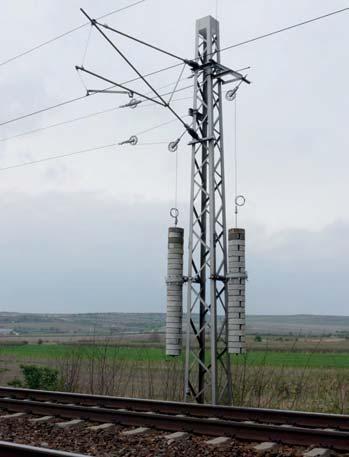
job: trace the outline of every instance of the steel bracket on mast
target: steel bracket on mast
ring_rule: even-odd
[[[190,145],[194,145],[200,143],[204,143],[208,141],[213,141],[215,138],[212,136],[208,137],[206,137],[197,139],[188,143]]]
[[[188,114],[192,117],[196,116],[197,119],[201,121],[203,119],[203,115],[199,110],[191,108],[189,108]]]
[[[212,275],[208,278],[211,279],[219,281],[226,282],[227,282],[228,278],[226,276],[218,275]]]

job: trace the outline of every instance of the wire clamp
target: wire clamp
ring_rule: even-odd
[[[123,141],[117,144],[122,145],[129,144],[133,146],[135,146],[138,142],[138,137],[134,135],[132,136],[127,140]]]
[[[134,109],[143,101],[134,98],[130,98],[132,99],[126,104],[120,105],[119,108],[129,108]]]

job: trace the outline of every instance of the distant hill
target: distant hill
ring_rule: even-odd
[[[2,312],[0,316],[0,336],[9,332],[5,329],[10,329],[20,336],[30,336],[53,335],[58,336],[77,335],[119,335],[129,333],[144,333],[164,331],[165,325],[165,314],[161,313],[96,313],[74,314],[30,314]],[[247,315],[247,334],[300,335],[349,335],[349,316],[288,315],[284,316],[278,315]]]
[[[281,335],[285,334],[302,335],[319,335],[330,334],[334,335],[339,334],[349,334],[349,316],[333,316],[311,315],[289,315],[285,316],[277,315],[249,315],[247,318],[247,329],[248,333],[275,334]]]

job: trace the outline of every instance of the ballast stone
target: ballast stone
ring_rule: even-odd
[[[262,442],[254,447],[254,450],[258,452],[259,453],[270,452],[268,451],[275,450],[278,446],[278,444],[274,442]]]
[[[327,457],[332,455],[332,451],[330,449],[324,448],[314,448],[309,451],[305,452],[303,455],[303,457]]]

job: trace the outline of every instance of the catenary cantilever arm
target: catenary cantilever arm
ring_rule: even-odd
[[[163,103],[157,102],[158,104],[162,104],[163,106],[168,108],[169,110],[179,121],[185,127],[187,131],[194,139],[198,139],[196,132],[189,126],[183,120],[177,113],[163,98],[156,90],[128,59],[109,38],[101,29],[95,19],[90,18],[88,14],[81,8],[82,13],[86,16],[91,23],[114,49],[128,64],[136,73],[139,77],[151,90],[159,99]],[[135,91],[132,92],[143,97],[147,98],[145,95],[139,94]],[[119,87],[124,88],[121,84],[115,84]],[[100,75],[94,75],[102,79],[104,79]],[[103,80],[111,82],[106,79]],[[80,67],[80,69],[84,69]]]
[[[123,85],[115,82],[98,74],[86,69],[85,68],[80,66],[75,66],[76,70],[81,71],[82,71],[95,77],[109,83],[115,85],[113,86],[119,87],[123,89],[129,93],[132,93],[137,95],[141,97],[165,107],[166,105],[160,101],[157,100],[153,98],[147,96],[134,90]]]

